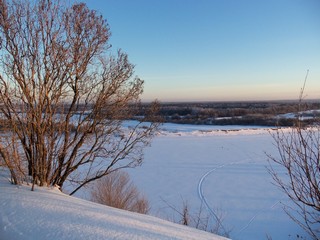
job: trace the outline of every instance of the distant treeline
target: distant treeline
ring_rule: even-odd
[[[296,113],[297,116],[303,112],[310,111],[302,114],[309,117],[304,119],[304,124],[311,124],[317,120],[319,112],[311,110],[320,110],[320,103],[315,101],[307,101],[302,104],[292,101],[271,101],[269,102],[208,102],[186,103],[161,103],[159,112],[158,113],[164,122],[187,124],[225,125],[249,125],[272,126],[291,126],[295,124],[298,119],[293,117]],[[142,105],[139,115],[143,116],[150,106],[146,103]],[[284,115],[284,114],[293,113],[290,117]]]
[[[300,104],[296,101],[271,101],[269,102],[205,102],[165,103],[160,103],[159,110],[156,114],[158,116],[153,116],[150,121],[155,121],[159,120],[170,123],[208,125],[245,125],[268,126],[292,126],[297,123],[297,117],[302,117],[304,125],[311,125],[320,119],[320,102],[316,101],[306,101]],[[143,103],[140,105],[132,105],[127,107],[124,111],[130,111],[134,117],[129,119],[141,119],[148,116],[153,105],[148,103]],[[70,106],[67,102],[66,104],[54,106],[58,114],[66,114],[69,110]],[[85,106],[79,105],[77,109],[72,110],[81,114],[85,114],[92,109],[90,105]],[[7,124],[4,119],[0,119],[0,131],[7,129]],[[110,115],[108,106],[106,106],[102,113],[108,120]],[[25,112],[26,106],[23,105],[19,106],[21,112]],[[143,119],[149,121],[148,118]]]

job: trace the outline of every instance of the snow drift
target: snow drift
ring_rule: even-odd
[[[0,170],[0,240],[16,240],[57,239],[61,240],[80,239],[113,239],[120,240],[159,239],[163,240],[168,239],[179,239],[183,240],[194,239],[198,239],[223,240],[224,238],[202,231],[190,228],[159,219],[155,217],[133,213],[122,210],[112,208],[66,195],[62,193],[56,188],[36,188],[34,192],[30,191],[30,186],[17,186],[10,184],[4,170]]]

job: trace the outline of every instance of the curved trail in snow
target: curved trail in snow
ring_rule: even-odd
[[[208,210],[215,218],[218,224],[218,227],[220,227],[223,229],[224,233],[228,233],[227,232],[221,221],[221,220],[217,215],[213,209],[211,208],[206,199],[204,196],[202,187],[203,183],[203,182],[207,176],[216,170],[222,168],[227,165],[232,165],[236,163],[231,163],[229,164],[223,164],[219,166],[212,169],[203,175],[200,179],[198,185],[198,195],[201,201],[202,202],[204,203]]]
[[[207,176],[209,175],[218,169],[220,169],[226,166],[236,165],[246,163],[251,163],[247,161],[240,161],[238,162],[234,162],[227,164],[223,164],[210,170],[203,175],[200,179],[198,185],[198,195],[202,203],[203,202],[204,203],[210,213],[214,216],[217,221],[219,225],[219,227],[221,227],[226,234],[227,232],[222,223],[220,219],[215,212],[210,206],[207,201],[207,200],[204,195],[202,187],[203,185],[203,183]],[[247,224],[242,227],[237,233],[238,234],[239,234],[243,231],[246,230],[255,219],[263,210],[259,210],[247,223]],[[276,205],[280,203],[280,201],[277,201],[268,208],[266,209],[273,209]],[[255,162],[251,162],[254,164],[255,164]]]

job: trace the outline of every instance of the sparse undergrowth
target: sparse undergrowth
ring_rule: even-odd
[[[230,237],[231,230],[227,229],[224,225],[223,220],[224,222],[224,214],[220,211],[216,210],[214,215],[207,211],[202,204],[198,209],[192,209],[187,201],[182,200],[182,207],[177,207],[173,205],[162,199],[166,204],[173,212],[173,217],[168,217],[168,220],[177,223],[191,227],[208,232],[220,235],[226,237]]]

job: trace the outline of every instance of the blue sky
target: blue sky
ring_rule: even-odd
[[[164,101],[189,101],[262,100],[297,99],[308,68],[309,72],[305,94],[307,98],[320,99],[320,0],[314,0],[85,0],[88,6],[99,11],[107,20],[110,26],[112,34],[110,42],[116,50],[120,48],[128,54],[130,61],[136,65],[135,72],[139,77],[145,80],[144,93],[141,98],[146,101],[157,99]]]

